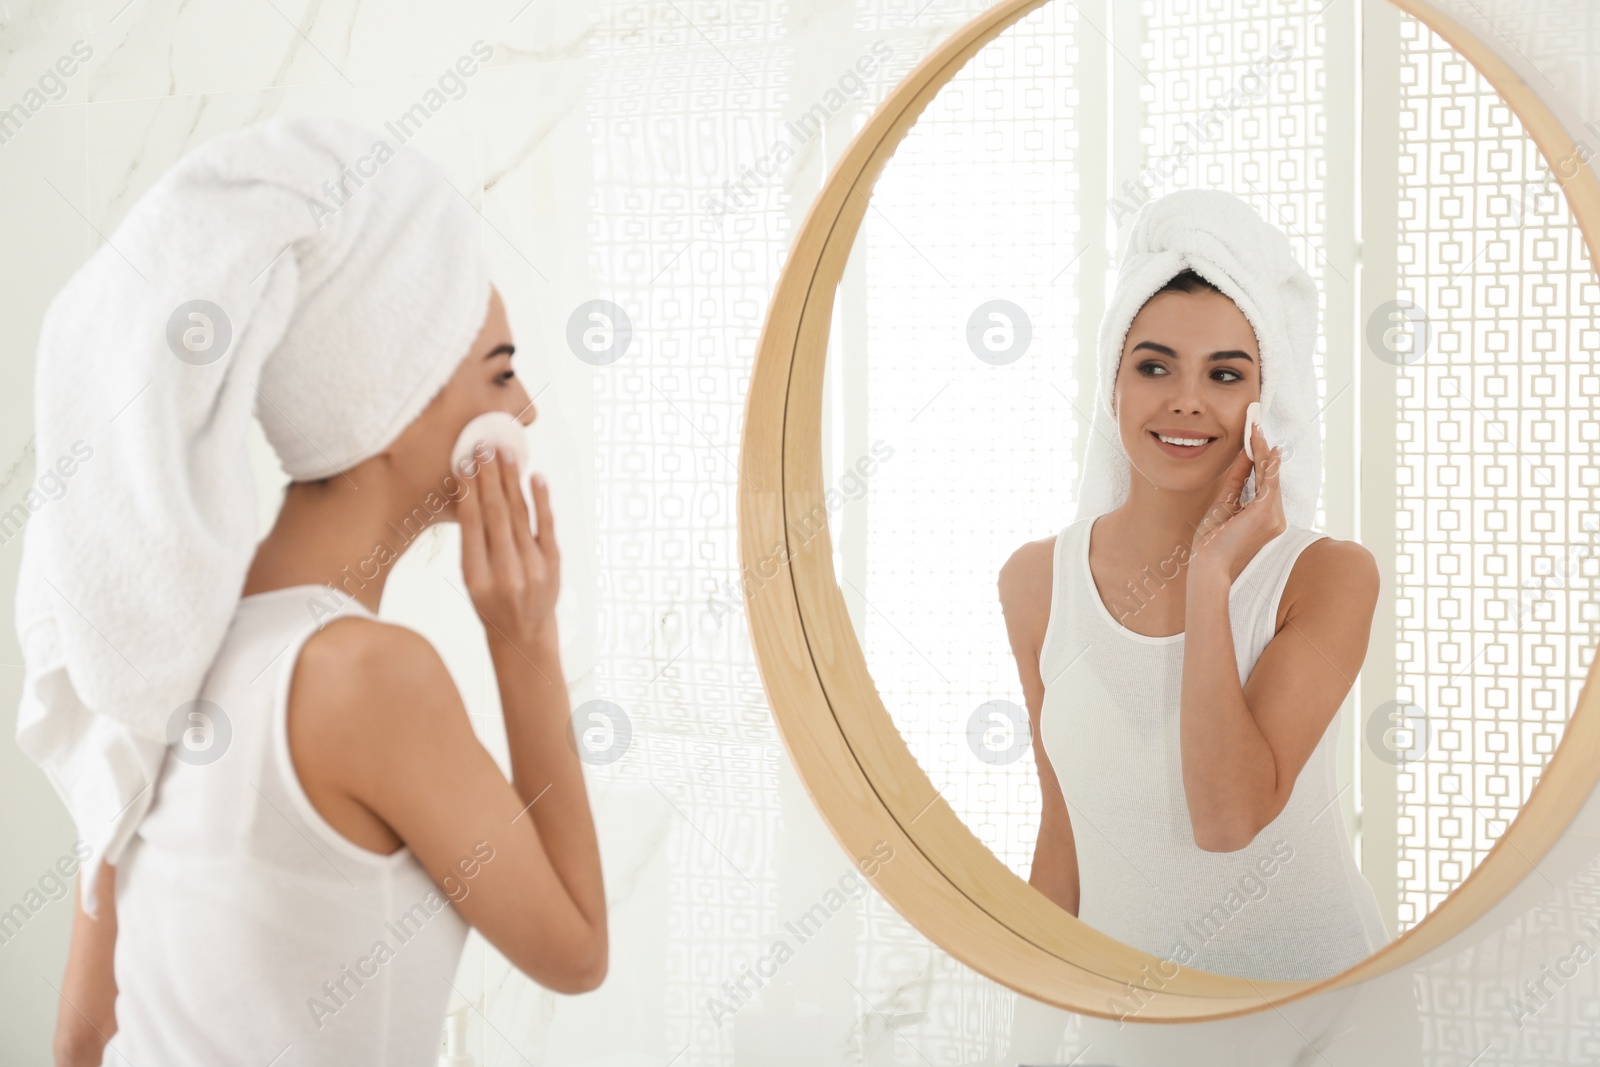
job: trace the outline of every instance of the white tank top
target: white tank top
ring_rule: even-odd
[[[355,845],[324,820],[304,793],[289,756],[285,697],[302,644],[336,615],[374,616],[364,606],[330,585],[299,585],[243,597],[199,696],[219,708],[208,735],[167,751],[152,803],[116,870],[117,937],[114,956],[118,1027],[101,1062],[172,1067],[345,1067],[350,1064],[431,1067],[439,1054],[441,1027],[468,926],[406,847],[387,855]]]
[[[1073,830],[1080,884],[1080,920],[1132,946],[1183,966],[1223,974],[1275,980],[1320,979],[1342,972],[1388,942],[1375,892],[1357,868],[1336,800],[1336,730],[1330,724],[1297,779],[1285,809],[1242,851],[1213,853],[1195,846],[1181,772],[1180,711],[1184,634],[1141,636],[1119,623],[1099,596],[1089,566],[1090,517],[1069,524],[1056,538],[1050,612],[1039,660],[1045,688],[1040,725],[1042,746],[1060,782]],[[1260,549],[1230,588],[1229,607],[1241,686],[1273,635],[1283,590],[1298,554],[1326,534],[1292,526]]]

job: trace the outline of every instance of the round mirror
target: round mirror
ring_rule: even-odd
[[[796,242],[763,336],[746,428],[745,557],[752,625],[775,714],[813,794],[842,841],[887,826],[908,840],[933,887],[882,875],[879,888],[931,938],[997,980],[1073,1011],[1109,1015],[1103,989],[1156,973],[1155,1018],[1229,1015],[1398,966],[1480,914],[1542,855],[1596,779],[1580,708],[1600,614],[1591,586],[1600,520],[1591,505],[1596,277],[1580,225],[1597,207],[1588,147],[1564,135],[1516,78],[1450,24],[1401,11],[1200,15],[1183,0],[1151,0],[1097,20],[1077,4],[1013,2],[987,12],[916,68],[846,151]],[[1203,279],[1140,304],[1117,370],[1124,415],[1098,427],[1097,329],[1117,298],[1120,245],[1143,203],[1189,189],[1223,190],[1282,232],[1317,292],[1316,380],[1321,476],[1314,517],[1243,551],[1224,580],[1190,583],[1184,561],[1204,485],[1219,486],[1241,448],[1243,410],[1260,392],[1260,345],[1244,311]],[[1087,444],[1095,432],[1114,434],[1138,484],[1116,511],[1081,513]]]

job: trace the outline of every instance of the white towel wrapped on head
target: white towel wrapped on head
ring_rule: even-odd
[[[486,318],[491,289],[476,213],[434,164],[355,125],[324,118],[277,118],[217,137],[186,154],[150,188],[50,304],[42,326],[35,375],[36,450],[41,467],[86,452],[60,498],[43,502],[25,529],[15,620],[26,666],[16,739],[60,793],[94,858],[84,881],[85,907],[94,910],[92,871],[100,859],[114,863],[150,804],[175,712],[196,697],[234,613],[255,548],[258,525],[248,454],[248,419],[255,412],[291,480],[315,479],[347,468],[385,449],[439,391],[463,359]]]

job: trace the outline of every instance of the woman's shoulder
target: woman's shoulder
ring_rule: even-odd
[[[1001,566],[997,582],[1002,602],[1024,600],[1042,591],[1047,600],[1057,541],[1059,534],[1052,534],[1046,537],[1024,543],[1015,549]]]
[[[1360,541],[1337,539],[1322,531],[1314,529],[1290,527],[1299,532],[1304,546],[1296,560],[1296,571],[1304,567],[1307,573],[1357,574],[1366,569],[1376,570],[1376,558]]]
[[[392,756],[392,743],[425,737],[418,725],[447,704],[459,702],[459,691],[443,659],[428,638],[412,628],[372,616],[350,614],[329,620],[305,642],[295,665],[286,708],[287,729],[294,759],[304,779],[334,782],[372,770],[363,764]]]
[[[1079,519],[1067,524],[1060,530],[1045,537],[1024,543],[1013,551],[1002,566],[1000,572],[1001,589],[1009,582],[1014,585],[1031,585],[1041,578],[1049,580],[1060,537],[1071,536],[1087,519]]]
[[[1083,529],[1095,516],[1074,519],[1052,535],[1022,544],[1012,552],[1000,569],[998,580],[999,597],[1008,617],[1014,612],[1037,618],[1038,628],[1042,631],[1048,619],[1052,589],[1055,580],[1054,565],[1063,548],[1062,539],[1080,537]]]
[[[340,838],[370,852],[392,857],[405,843],[376,812],[371,800],[373,784],[407,763],[405,757],[426,756],[438,740],[426,728],[429,714],[460,698],[440,656],[426,637],[413,629],[366,614],[341,614],[319,627],[303,645],[285,707],[286,742],[293,771],[312,806]]]
[[[1038,576],[1040,572],[1048,574],[1051,566],[1058,533],[1024,543],[1012,551],[1000,570],[1000,582]]]
[[[1316,530],[1302,530],[1302,537],[1307,540],[1295,560],[1285,585],[1282,599],[1285,617],[1301,597],[1317,597],[1336,591],[1371,593],[1374,599],[1380,578],[1376,557],[1359,541],[1338,539]]]
[[[442,658],[429,639],[410,627],[366,614],[348,613],[327,620],[302,644],[292,679],[289,714],[292,729],[326,730],[340,733],[365,731],[379,725],[386,717],[392,720],[414,699],[435,699],[441,684],[453,684]]]
[[[1054,563],[1060,538],[1066,534],[1064,530],[1046,537],[1024,543],[1012,552],[1000,569],[997,584],[1002,611],[1009,631],[1027,647],[1038,647],[1042,642],[1049,620],[1054,582]]]
[[[330,682],[355,679],[363,675],[392,672],[397,667],[439,659],[439,654],[427,637],[411,627],[375,616],[351,613],[338,615],[326,621],[306,640],[300,655],[301,663],[309,665],[310,672]]]

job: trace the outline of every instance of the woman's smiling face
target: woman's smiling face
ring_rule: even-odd
[[[1132,466],[1154,485],[1177,491],[1191,490],[1222,478],[1243,447],[1243,428],[1248,404],[1260,399],[1260,358],[1254,330],[1238,306],[1227,296],[1209,289],[1158,292],[1143,306],[1129,327],[1113,391],[1119,436]],[[1157,435],[1206,443],[1197,447],[1163,442]]]

